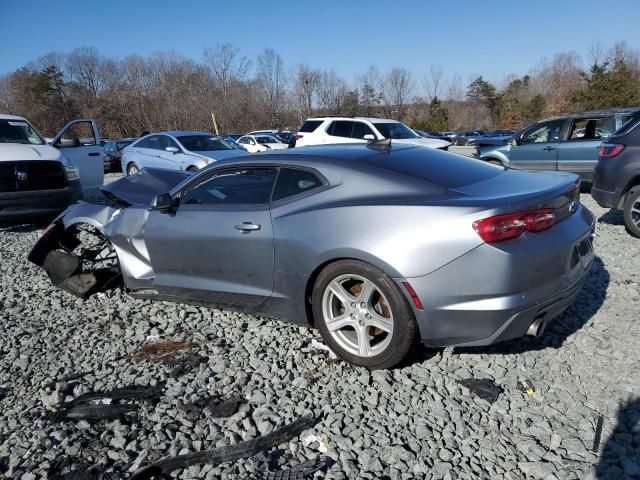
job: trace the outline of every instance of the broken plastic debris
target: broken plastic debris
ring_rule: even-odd
[[[604,419],[605,418],[601,415],[600,415],[597,420],[592,450],[594,453],[597,453],[599,449],[601,438]]]
[[[314,338],[314,339],[311,340],[311,346],[316,349],[324,351],[328,353],[330,358],[335,359],[337,358],[336,354],[326,345],[323,343],[319,341]]]
[[[468,379],[458,380],[458,383],[469,389],[473,393],[480,398],[485,400],[491,403],[495,402],[503,391],[503,389],[490,379],[480,379],[470,378]]]
[[[298,436],[305,430],[313,427],[318,420],[311,415],[306,415],[268,434],[249,440],[237,443],[233,445],[162,459],[150,465],[139,470],[131,476],[129,480],[148,480],[160,475],[165,475],[173,471],[195,465],[204,464],[215,465],[253,456],[262,451],[273,448]]]
[[[327,453],[329,448],[329,439],[327,435],[323,434],[319,436],[312,434],[308,434],[300,438],[303,444],[303,445],[308,447],[314,443],[318,443],[318,447],[317,450],[322,453]]]
[[[210,417],[219,418],[228,417],[236,413],[241,405],[247,402],[244,398],[237,396],[233,396],[228,398],[210,397],[197,400],[191,403],[182,404],[180,408],[188,414],[201,414],[204,410]]]
[[[518,388],[521,392],[525,393],[530,396],[534,394],[535,392],[535,388],[534,386],[529,380],[525,379],[519,379],[517,384]]]

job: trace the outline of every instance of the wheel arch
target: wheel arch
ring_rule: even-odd
[[[629,180],[626,184],[622,191],[622,192],[618,201],[618,208],[623,209],[628,195],[640,189],[640,175],[636,175]]]

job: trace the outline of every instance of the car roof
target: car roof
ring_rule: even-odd
[[[0,120],[20,120],[24,121],[25,119],[26,118],[18,116],[5,114],[0,114]]]
[[[360,120],[379,123],[402,123],[397,120],[374,117],[364,117],[356,116],[358,117],[338,116],[326,116],[322,117],[314,117],[306,119],[309,121],[323,121],[331,119],[332,120]]]
[[[566,115],[549,117],[544,119],[539,120],[537,123],[545,121],[553,120],[568,119],[580,119],[589,118],[595,116],[612,116],[616,114],[633,114],[640,113],[640,107],[626,107],[622,108],[618,108],[606,109],[594,110]]]
[[[217,136],[219,136],[209,132],[197,131],[165,131],[161,132],[157,132],[153,134],[166,134],[174,136],[196,135]]]

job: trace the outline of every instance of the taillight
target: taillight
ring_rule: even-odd
[[[626,145],[618,144],[601,144],[599,148],[599,156],[605,158],[611,158],[616,156],[621,153],[624,149]]]
[[[541,232],[551,227],[555,221],[555,211],[552,209],[541,209],[539,210],[499,215],[480,220],[473,223],[473,228],[485,242],[490,243],[500,242],[516,238],[526,231],[533,232]]]

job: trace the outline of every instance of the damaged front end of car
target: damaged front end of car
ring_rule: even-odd
[[[65,291],[81,298],[86,298],[94,293],[119,286],[122,282],[121,274],[116,253],[106,238],[101,234],[97,228],[87,224],[76,224],[66,229],[63,220],[59,218],[46,228],[38,242],[34,246],[28,256],[29,261],[41,267],[45,270],[53,285]]]
[[[143,235],[144,225],[151,209],[150,204],[157,195],[170,190],[188,177],[187,173],[156,169],[145,169],[138,175],[126,177],[100,188],[105,197],[104,203],[82,203],[71,206],[47,227],[28,255],[28,260],[46,271],[53,285],[81,298],[86,298],[94,293],[111,289],[123,284],[129,289],[142,289],[150,287],[154,277]]]

